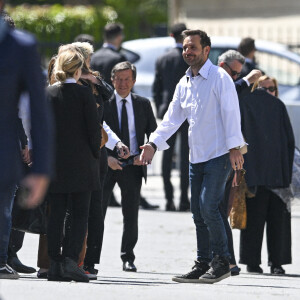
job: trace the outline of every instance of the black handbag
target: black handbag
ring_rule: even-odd
[[[16,193],[12,213],[12,228],[16,230],[30,233],[39,234],[46,234],[47,230],[47,201],[45,200],[37,207],[33,209],[25,209],[19,204],[22,197],[24,197],[24,187],[19,187]]]

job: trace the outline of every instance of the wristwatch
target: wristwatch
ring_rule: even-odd
[[[155,151],[156,153],[157,149],[157,146],[152,142],[147,142],[147,144],[149,144]]]

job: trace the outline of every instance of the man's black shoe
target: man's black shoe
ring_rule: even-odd
[[[28,274],[35,273],[36,271],[36,269],[32,267],[27,266],[21,263],[21,262],[18,257],[11,257],[10,259],[9,257],[7,264],[17,272],[19,273],[23,273]]]
[[[210,269],[203,275],[199,278],[199,282],[202,283],[207,283],[211,284],[217,282],[218,282],[226,278],[231,276],[231,274],[229,266],[229,261],[224,257],[222,257],[218,255],[216,255],[211,262],[210,267]]]
[[[84,270],[89,272],[91,274],[97,275],[98,273],[98,269],[96,269],[95,270],[94,265],[88,266],[85,265],[83,268]]]
[[[271,274],[280,275],[281,275],[285,274],[285,270],[281,267],[283,266],[271,266]]]
[[[173,201],[171,202],[167,202],[166,207],[166,211],[176,211],[176,209]]]
[[[189,212],[190,210],[190,203],[188,202],[186,203],[180,203],[179,208],[178,212],[179,211],[182,212]]]
[[[89,277],[85,274],[84,270],[79,267],[75,261],[70,258],[66,257],[64,261],[63,267],[64,269],[64,278],[68,279],[66,280],[71,280],[79,282],[89,282]]]
[[[241,270],[238,266],[233,266],[235,267],[230,268],[231,276],[235,276],[239,275]]]
[[[203,275],[209,268],[209,266],[207,262],[203,261],[199,262],[200,261],[195,261],[195,265],[193,266],[192,271],[191,271],[186,274],[178,276],[175,276],[171,279],[174,281],[182,283],[199,283],[199,277]]]
[[[136,267],[132,261],[124,261],[123,264],[123,271],[130,272],[137,272],[137,268]]]
[[[148,202],[147,201],[144,197],[140,196],[140,205],[143,209],[152,210],[158,209],[160,207],[157,205],[153,205]]]
[[[250,266],[252,265],[247,265],[247,272],[252,273],[261,274],[263,273],[263,269],[258,265]]]

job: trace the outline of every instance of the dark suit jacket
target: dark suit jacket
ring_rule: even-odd
[[[23,176],[22,169],[22,164],[18,134],[18,103],[21,92],[28,91],[30,98],[31,116],[32,122],[31,127],[33,146],[33,155],[34,163],[31,169],[31,173],[50,175],[52,166],[51,152],[52,138],[51,123],[50,121],[49,110],[46,104],[44,86],[44,77],[41,70],[39,57],[37,53],[36,42],[32,35],[19,31],[1,27],[0,54],[0,156],[0,186],[6,186],[17,182]]]
[[[112,85],[111,78],[111,71],[112,69],[116,64],[121,62],[126,61],[126,58],[120,53],[108,47],[102,47],[94,53],[91,59],[91,66],[93,70],[100,72],[100,74],[108,84]]]
[[[145,142],[145,134],[148,140],[150,135],[155,130],[157,126],[153,111],[150,102],[147,98],[142,97],[132,93],[132,100],[134,115],[135,124],[136,130],[136,134],[138,147],[143,145]],[[116,98],[114,94],[111,99],[107,102],[105,102],[104,113],[104,121],[110,126],[111,130],[119,136],[121,136],[119,125],[118,114],[117,109]],[[143,175],[146,181],[147,173],[147,167],[143,165]],[[108,149],[108,154],[117,158],[117,153]],[[141,149],[138,150],[141,152]]]
[[[52,104],[56,129],[56,145],[55,147],[56,161],[55,165],[56,169],[55,177],[50,186],[49,192],[60,193],[83,192],[97,190],[99,187],[98,161],[101,136],[100,126],[98,120],[96,103],[90,88],[73,83],[66,83],[64,84],[54,85],[47,87],[47,100]]]
[[[243,134],[248,144],[248,151],[245,156],[245,168],[247,172],[245,176],[248,187],[256,186],[266,186],[272,188],[281,188],[288,187],[291,181],[295,142],[292,128],[286,108],[283,102],[262,90],[256,90],[240,100],[241,120],[241,125]]]
[[[248,85],[245,80],[241,79],[238,79],[238,80],[234,82],[236,90],[238,95],[244,90],[249,87],[248,86]]]
[[[162,119],[173,97],[174,92],[177,84],[187,70],[188,66],[184,61],[182,55],[182,49],[178,47],[172,49],[158,58],[156,62],[155,73],[155,78],[152,89],[156,107],[157,111],[157,117]]]

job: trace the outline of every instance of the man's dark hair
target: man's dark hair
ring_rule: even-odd
[[[182,42],[183,39],[182,34],[183,31],[186,30],[186,25],[183,23],[176,23],[178,24],[174,24],[171,28],[170,31],[174,38],[176,42]]]
[[[15,28],[15,24],[13,19],[9,16],[7,12],[3,10],[3,11],[0,12],[0,16],[5,22],[9,27],[14,29]]]
[[[123,62],[116,64],[113,68],[111,72],[111,77],[114,78],[116,72],[127,70],[132,70],[132,74],[133,80],[136,80],[136,69],[135,65],[130,63],[129,61],[124,61],[126,62]]]
[[[111,24],[107,24],[104,28],[103,37],[104,35],[104,40],[108,42],[112,41],[118,36],[123,33],[124,26],[122,24],[118,23],[109,23]]]
[[[74,42],[87,42],[91,44],[93,47],[94,45],[94,37],[92,35],[86,34],[79,34],[81,35],[77,35],[74,40]]]
[[[244,56],[247,57],[252,51],[256,49],[255,46],[255,40],[252,38],[248,37],[243,39],[242,39],[239,45],[237,50]]]
[[[189,36],[198,35],[200,38],[200,43],[202,47],[203,48],[207,46],[211,46],[211,42],[210,37],[208,37],[207,33],[201,30],[186,30],[182,32],[183,38],[183,39],[187,38]]]

